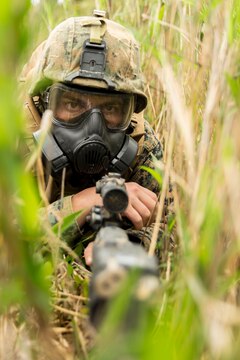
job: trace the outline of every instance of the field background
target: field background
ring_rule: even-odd
[[[0,195],[0,359],[7,359],[239,359],[240,349],[240,295],[239,280],[240,262],[238,258],[240,243],[240,48],[240,0],[178,0],[74,1],[66,0],[61,2],[53,1],[1,1],[0,8]],[[175,205],[177,241],[174,252],[168,243],[164,243],[161,277],[161,290],[136,332],[125,335],[115,334],[115,325],[122,309],[118,303],[96,344],[97,351],[91,350],[93,334],[86,324],[87,287],[89,275],[75,260],[75,255],[65,248],[66,257],[62,260],[60,249],[65,246],[51,230],[40,227],[37,215],[40,199],[39,191],[30,174],[25,171],[25,162],[18,148],[18,142],[24,138],[25,124],[17,83],[17,77],[32,51],[62,19],[72,16],[90,15],[95,8],[107,10],[111,19],[118,21],[132,30],[142,49],[141,62],[145,77],[145,90],[149,98],[149,104],[145,116],[155,129],[164,147],[164,163],[157,163],[156,172],[161,177],[162,189],[159,211],[160,216],[169,178],[173,184]]]

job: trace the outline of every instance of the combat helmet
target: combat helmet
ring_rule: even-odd
[[[126,93],[134,93],[136,98],[135,114],[140,112],[147,106],[147,98],[143,91],[143,80],[140,68],[139,46],[132,34],[124,27],[119,24],[108,19],[104,16],[104,12],[95,12],[93,16],[85,17],[73,17],[66,20],[59,24],[50,34],[48,38],[41,48],[41,56],[36,59],[30,73],[30,96],[39,96],[48,87],[57,82],[73,84],[85,87],[104,89],[108,91],[114,91]]]

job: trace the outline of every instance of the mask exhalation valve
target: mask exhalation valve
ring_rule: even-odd
[[[85,139],[88,140],[84,143],[82,143],[74,150],[75,167],[79,172],[83,172],[89,174],[95,174],[100,173],[104,170],[107,170],[109,165],[110,159],[110,154],[108,148],[101,141],[97,141],[94,136],[89,142],[90,139]]]

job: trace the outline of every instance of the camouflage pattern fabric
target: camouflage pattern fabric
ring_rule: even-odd
[[[134,165],[125,178],[126,181],[133,181],[151,190],[159,195],[160,189],[159,185],[149,172],[141,169],[143,165],[154,170],[153,156],[158,160],[161,160],[163,155],[161,145],[155,135],[153,130],[146,120],[144,123],[144,137],[140,152]],[[51,225],[55,225],[62,218],[73,213],[71,202],[71,196],[76,193],[86,188],[94,186],[99,177],[81,176],[74,174],[69,171],[66,176],[65,187],[65,193],[66,195],[63,199],[59,200],[61,189],[61,179],[55,179],[52,191],[52,203],[46,208],[41,210],[41,214],[45,217],[47,212],[48,220]],[[95,233],[86,225],[80,229],[76,221],[62,234],[62,239],[74,248],[78,247],[79,243],[83,243],[84,248],[89,242],[94,240]],[[140,230],[136,230],[130,227],[127,231],[130,238],[143,244],[148,250],[152,235],[153,225]],[[173,210],[169,210],[172,204],[172,199],[171,192],[164,211],[164,216],[160,228],[159,239],[166,232],[166,228],[169,216]]]
[[[28,133],[26,141],[27,155],[32,152],[33,146],[32,133],[38,129],[41,123],[41,117],[45,109],[41,101],[43,93],[47,87],[57,82],[75,84],[81,87],[99,88],[122,92],[135,94],[136,100],[136,107],[131,122],[132,129],[129,133],[138,143],[138,153],[135,163],[125,176],[126,181],[132,181],[159,194],[159,185],[148,172],[141,169],[142,165],[154,169],[153,157],[160,161],[163,155],[161,145],[148,122],[144,121],[141,111],[147,106],[147,98],[143,91],[143,78],[140,66],[139,46],[130,31],[119,24],[105,18],[100,18],[94,17],[76,17],[67,19],[58,25],[50,34],[47,40],[40,44],[24,68],[20,77],[25,93],[27,92],[29,97],[25,103],[28,121]],[[56,225],[63,218],[73,213],[71,199],[72,195],[85,189],[94,186],[101,176],[78,175],[69,168],[66,172],[64,192],[63,198],[61,198],[61,189],[62,181],[61,176],[53,179],[49,200],[50,205],[39,210],[44,221],[47,217],[50,225]],[[82,59],[86,40],[93,44],[106,44],[104,71],[93,71],[82,67]],[[86,244],[95,237],[93,231],[86,225],[80,230],[76,221],[61,235],[72,247],[82,243]],[[128,232],[130,237],[141,242],[148,248],[152,232],[152,225],[139,231],[129,228]],[[166,200],[166,207],[162,221],[160,238],[165,232],[170,212],[168,208],[172,201]],[[46,178],[49,177],[46,171]]]
[[[146,106],[147,102],[147,98],[143,91],[143,80],[140,65],[139,46],[130,31],[119,24],[107,19],[99,19],[95,17],[74,17],[66,20],[59,24],[50,34],[47,40],[40,45],[33,54],[29,62],[25,67],[20,77],[20,81],[26,83],[30,96],[37,96],[49,86],[57,82],[70,82],[77,85],[95,88],[103,88],[108,89],[109,85],[113,86],[115,91],[119,91],[123,92],[136,94],[137,100],[137,107],[136,112],[142,111]],[[89,39],[91,42],[92,29],[99,28],[101,40],[107,44],[106,65],[104,72],[104,76],[98,73],[99,79],[91,78],[92,74],[86,70],[79,72],[79,61],[82,55],[84,42]]]

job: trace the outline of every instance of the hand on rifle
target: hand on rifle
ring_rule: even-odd
[[[140,230],[143,226],[149,225],[153,222],[154,218],[153,214],[156,207],[157,199],[156,194],[149,190],[134,182],[125,183],[129,199],[129,203],[127,209],[123,212],[122,216],[127,217],[132,223],[135,229]],[[102,199],[100,195],[96,193],[96,187],[91,187],[80,192],[74,195],[72,199],[72,205],[74,212],[83,209],[85,210],[80,216],[78,220],[79,225],[81,226],[84,224],[86,217],[89,213],[93,206],[98,205],[102,206]],[[85,260],[87,265],[91,265],[92,259],[92,249],[93,243],[90,243],[85,250],[84,253]]]

